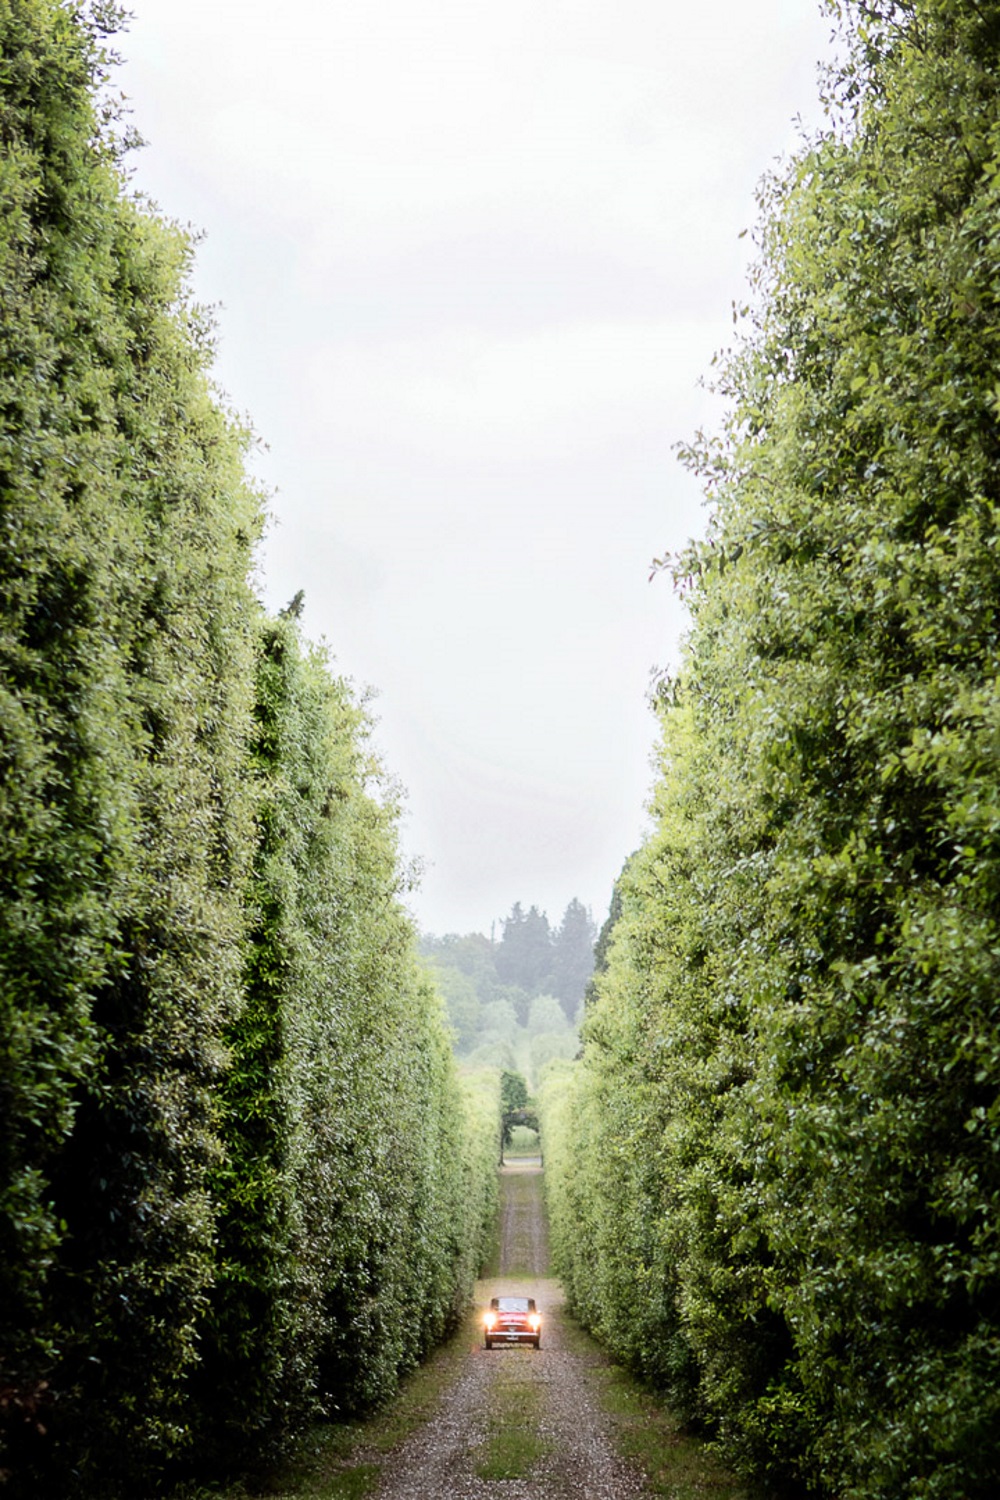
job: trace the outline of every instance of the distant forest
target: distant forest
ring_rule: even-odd
[[[555,1058],[572,1058],[579,1048],[576,1026],[594,966],[595,925],[588,909],[574,897],[556,928],[534,904],[526,912],[518,901],[504,921],[499,941],[480,933],[421,936],[420,950],[445,1001],[458,1056],[472,1064],[485,1063],[516,1071],[534,1085],[541,1068]]]

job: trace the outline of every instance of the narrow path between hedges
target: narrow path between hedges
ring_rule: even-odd
[[[548,1237],[540,1167],[537,1158],[504,1166],[501,1175],[501,1238],[498,1275],[477,1284],[477,1307],[483,1307],[492,1295],[534,1295],[543,1317],[542,1348],[512,1346],[485,1350],[479,1323],[467,1325],[467,1349],[458,1378],[445,1397],[439,1412],[383,1461],[377,1500],[542,1500],[628,1500],[649,1494],[640,1476],[614,1451],[609,1420],[601,1410],[593,1381],[596,1356],[575,1350],[564,1318],[561,1285],[550,1274]]]

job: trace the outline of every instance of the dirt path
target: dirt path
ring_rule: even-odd
[[[446,1396],[438,1414],[385,1461],[378,1493],[379,1500],[586,1500],[633,1500],[648,1493],[639,1478],[613,1451],[607,1422],[591,1389],[587,1358],[573,1351],[565,1335],[560,1284],[549,1276],[549,1256],[541,1172],[537,1165],[511,1165],[502,1170],[500,1276],[477,1284],[477,1308],[492,1296],[507,1293],[535,1296],[544,1320],[541,1350],[515,1346],[485,1351],[478,1324],[468,1326],[469,1347],[458,1380]]]

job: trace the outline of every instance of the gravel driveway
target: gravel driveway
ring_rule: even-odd
[[[500,1276],[477,1285],[477,1307],[496,1294],[534,1295],[544,1319],[541,1350],[516,1346],[485,1351],[480,1332],[468,1329],[469,1346],[457,1380],[444,1397],[439,1413],[384,1461],[378,1500],[568,1500],[628,1500],[648,1494],[637,1474],[614,1453],[609,1427],[592,1390],[589,1358],[574,1351],[564,1334],[561,1285],[549,1276],[547,1232],[538,1166],[509,1166],[503,1169],[502,1191]],[[523,1479],[483,1479],[476,1473],[490,1434],[490,1417],[501,1411],[515,1386],[531,1407],[541,1454]]]

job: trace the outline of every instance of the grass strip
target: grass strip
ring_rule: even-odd
[[[474,1469],[479,1478],[486,1480],[505,1480],[526,1478],[542,1459],[551,1451],[551,1446],[540,1432],[541,1389],[537,1380],[516,1369],[521,1363],[519,1352],[511,1350],[500,1357],[510,1363],[509,1367],[500,1366],[492,1391],[484,1438],[474,1451]]]

